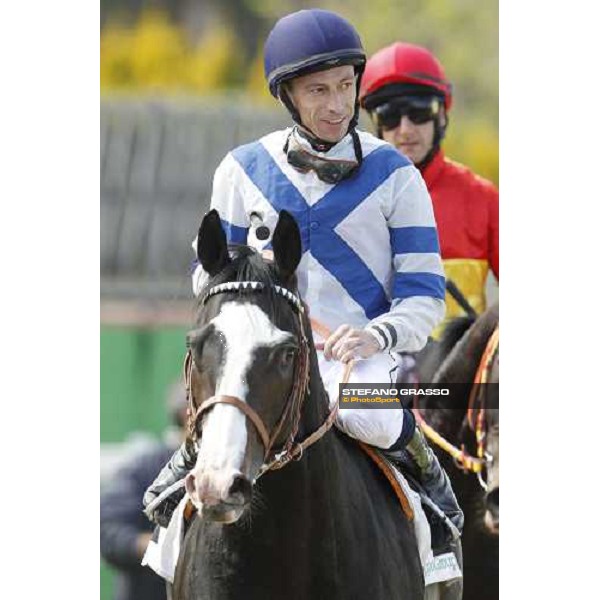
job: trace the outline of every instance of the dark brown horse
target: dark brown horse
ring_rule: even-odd
[[[357,444],[334,427],[279,470],[265,471],[265,464],[291,453],[330,420],[330,407],[320,376],[307,315],[297,297],[295,271],[302,253],[298,227],[289,214],[282,210],[273,237],[274,262],[267,262],[250,248],[240,247],[230,256],[218,214],[212,210],[204,219],[199,233],[198,258],[210,277],[200,299],[196,328],[187,336],[194,363],[192,387],[198,410],[198,458],[185,486],[201,509],[186,531],[173,587],[174,600],[263,600],[269,598],[280,600],[418,600],[424,596],[423,575],[412,524],[401,510],[386,479]]]
[[[494,305],[476,319],[466,317],[450,322],[439,343],[429,346],[419,360],[421,381],[439,384],[465,384],[459,388],[465,393],[452,396],[452,403],[431,396],[422,401],[418,408],[426,423],[456,449],[464,449],[467,455],[476,458],[473,462],[474,470],[483,469],[478,473],[468,470],[468,460],[461,463],[442,447],[432,444],[450,477],[459,502],[465,514],[465,526],[462,539],[464,567],[464,600],[494,600],[498,598],[499,572],[499,383],[499,345],[491,349],[491,342],[499,322],[499,306]],[[482,369],[486,370],[487,384],[481,384],[474,389],[473,385]],[[488,362],[482,366],[482,359]]]

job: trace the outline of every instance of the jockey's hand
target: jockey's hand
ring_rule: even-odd
[[[337,330],[329,336],[324,345],[324,357],[328,360],[338,360],[345,363],[357,358],[368,358],[380,351],[380,346],[376,338],[369,332],[362,329],[356,329],[346,324],[339,326]]]

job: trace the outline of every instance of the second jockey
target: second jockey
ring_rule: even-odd
[[[452,88],[439,61],[428,49],[413,44],[397,42],[376,52],[367,62],[361,84],[360,101],[373,120],[378,136],[390,143],[412,160],[423,176],[432,199],[446,277],[453,281],[469,304],[479,314],[486,308],[485,292],[486,280],[489,269],[499,280],[498,216],[498,191],[492,183],[475,174],[468,168],[447,158],[441,147],[448,124],[448,115],[453,101]],[[464,314],[454,298],[447,294],[446,321]]]

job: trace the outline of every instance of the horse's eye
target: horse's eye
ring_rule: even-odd
[[[280,364],[282,368],[288,368],[293,365],[294,360],[297,352],[297,348],[287,347],[289,348],[284,348],[280,355]]]

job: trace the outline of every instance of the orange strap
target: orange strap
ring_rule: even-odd
[[[379,454],[373,447],[361,441],[357,441],[359,445],[366,454],[374,461],[391,485],[398,499],[405,514],[409,521],[414,520],[414,513],[409,501],[404,491],[398,482],[390,466]]]
[[[485,449],[486,430],[484,421],[485,415],[485,408],[483,400],[474,419],[475,408],[478,398],[483,392],[479,385],[487,383],[493,366],[493,362],[499,347],[499,327],[498,324],[488,341],[480,362],[476,375],[474,383],[469,399],[467,415],[468,422],[475,434],[477,446],[477,454],[480,459],[484,459]]]
[[[487,344],[475,379],[475,383],[483,383],[487,382],[491,368],[491,365],[494,355],[498,348],[499,344],[499,326],[496,327]]]
[[[474,473],[480,473],[486,461],[471,456],[465,452],[464,448],[459,449],[442,436],[426,422],[418,408],[414,406],[413,413],[419,426],[428,439],[454,458],[458,466],[464,470],[471,471]]]
[[[184,508],[184,518],[186,522],[189,522],[194,513],[197,510],[195,506],[192,502],[191,499],[188,498],[187,502]]]
[[[311,326],[313,331],[319,334],[325,340],[331,335],[331,331],[323,324],[313,318],[310,319]]]
[[[494,330],[487,343],[478,367],[474,381],[474,384],[469,399],[467,415],[469,424],[473,430],[476,430],[476,424],[474,421],[473,416],[477,394],[480,390],[478,385],[487,383],[492,366],[492,362],[499,345],[499,325]]]

